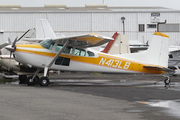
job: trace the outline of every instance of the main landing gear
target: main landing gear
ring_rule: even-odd
[[[43,77],[39,78],[37,75],[41,70],[42,69],[37,69],[37,70],[33,76],[26,77],[28,76],[24,75],[20,75],[19,78],[19,82],[20,80],[19,84],[27,84],[29,86],[39,85],[42,86],[48,86],[50,82],[49,83],[49,79],[50,78],[46,77],[47,71],[46,73]]]
[[[49,83],[49,78],[47,77],[42,77],[40,78],[37,76],[33,79],[32,80],[33,76],[26,77],[28,76],[24,75],[19,75],[19,84],[27,84],[29,86],[33,86],[37,85],[44,86],[48,86],[50,82]]]
[[[33,76],[29,76],[28,78],[27,76],[26,84],[29,86],[39,85],[42,86],[48,86],[49,84],[49,78],[47,77],[42,77],[40,78],[37,76],[33,79],[32,80]]]

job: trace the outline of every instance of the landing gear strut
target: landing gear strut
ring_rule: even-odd
[[[29,76],[29,78],[28,76],[26,82],[28,86],[33,86],[39,83],[39,77],[37,76],[33,79],[32,80],[33,76]]]
[[[27,77],[26,82],[27,85],[30,86],[38,85],[43,86],[48,86],[50,82],[49,83],[49,79],[47,76],[46,78],[47,74],[46,76],[47,72],[48,72],[46,68],[45,71],[46,69],[45,75],[45,76],[44,76],[40,78],[36,75],[41,71],[41,69],[37,69],[37,70],[33,76],[31,76]]]

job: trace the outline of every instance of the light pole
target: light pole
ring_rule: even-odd
[[[121,18],[123,25],[123,34],[125,34],[125,27],[124,23],[125,17],[121,17]]]
[[[159,24],[166,24],[167,21],[165,19],[165,22],[158,22],[157,25],[157,32],[159,32]]]

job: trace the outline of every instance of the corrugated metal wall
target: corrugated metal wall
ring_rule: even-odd
[[[60,13],[56,12],[38,12],[34,13],[26,12],[17,12],[11,13],[1,12],[0,14],[0,43],[7,41],[8,37],[12,38],[13,40],[16,36],[20,36],[24,32],[29,29],[35,27],[35,23],[36,19],[40,19],[47,18],[50,23],[54,31],[57,33],[61,32],[68,36],[72,35],[83,34],[93,32],[105,35],[111,37],[117,30],[121,35],[123,32],[123,24],[121,18],[121,17],[125,17],[125,22],[124,20],[125,28],[125,34],[129,36],[128,37],[129,39],[138,40],[142,42],[146,42],[147,40],[151,41],[152,35],[156,29],[157,28],[147,28],[147,24],[152,24],[150,20],[151,16],[150,12],[145,13],[140,13],[136,12],[132,13],[110,12],[64,12]],[[160,21],[163,22],[167,19],[167,23],[180,23],[180,13],[160,13]],[[169,33],[164,33],[170,36],[170,45],[176,44],[180,44],[179,40],[180,36],[180,32],[167,32]],[[138,24],[145,24],[145,32],[139,32],[138,29]],[[2,29],[5,33],[1,32]]]

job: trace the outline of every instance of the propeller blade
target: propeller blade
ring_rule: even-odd
[[[10,38],[8,36],[8,42],[10,46],[12,43]]]
[[[12,52],[10,52],[10,57],[8,70],[9,72],[11,68],[11,58]]]
[[[14,47],[17,41],[17,38],[19,37],[16,37],[12,45],[12,47]]]

